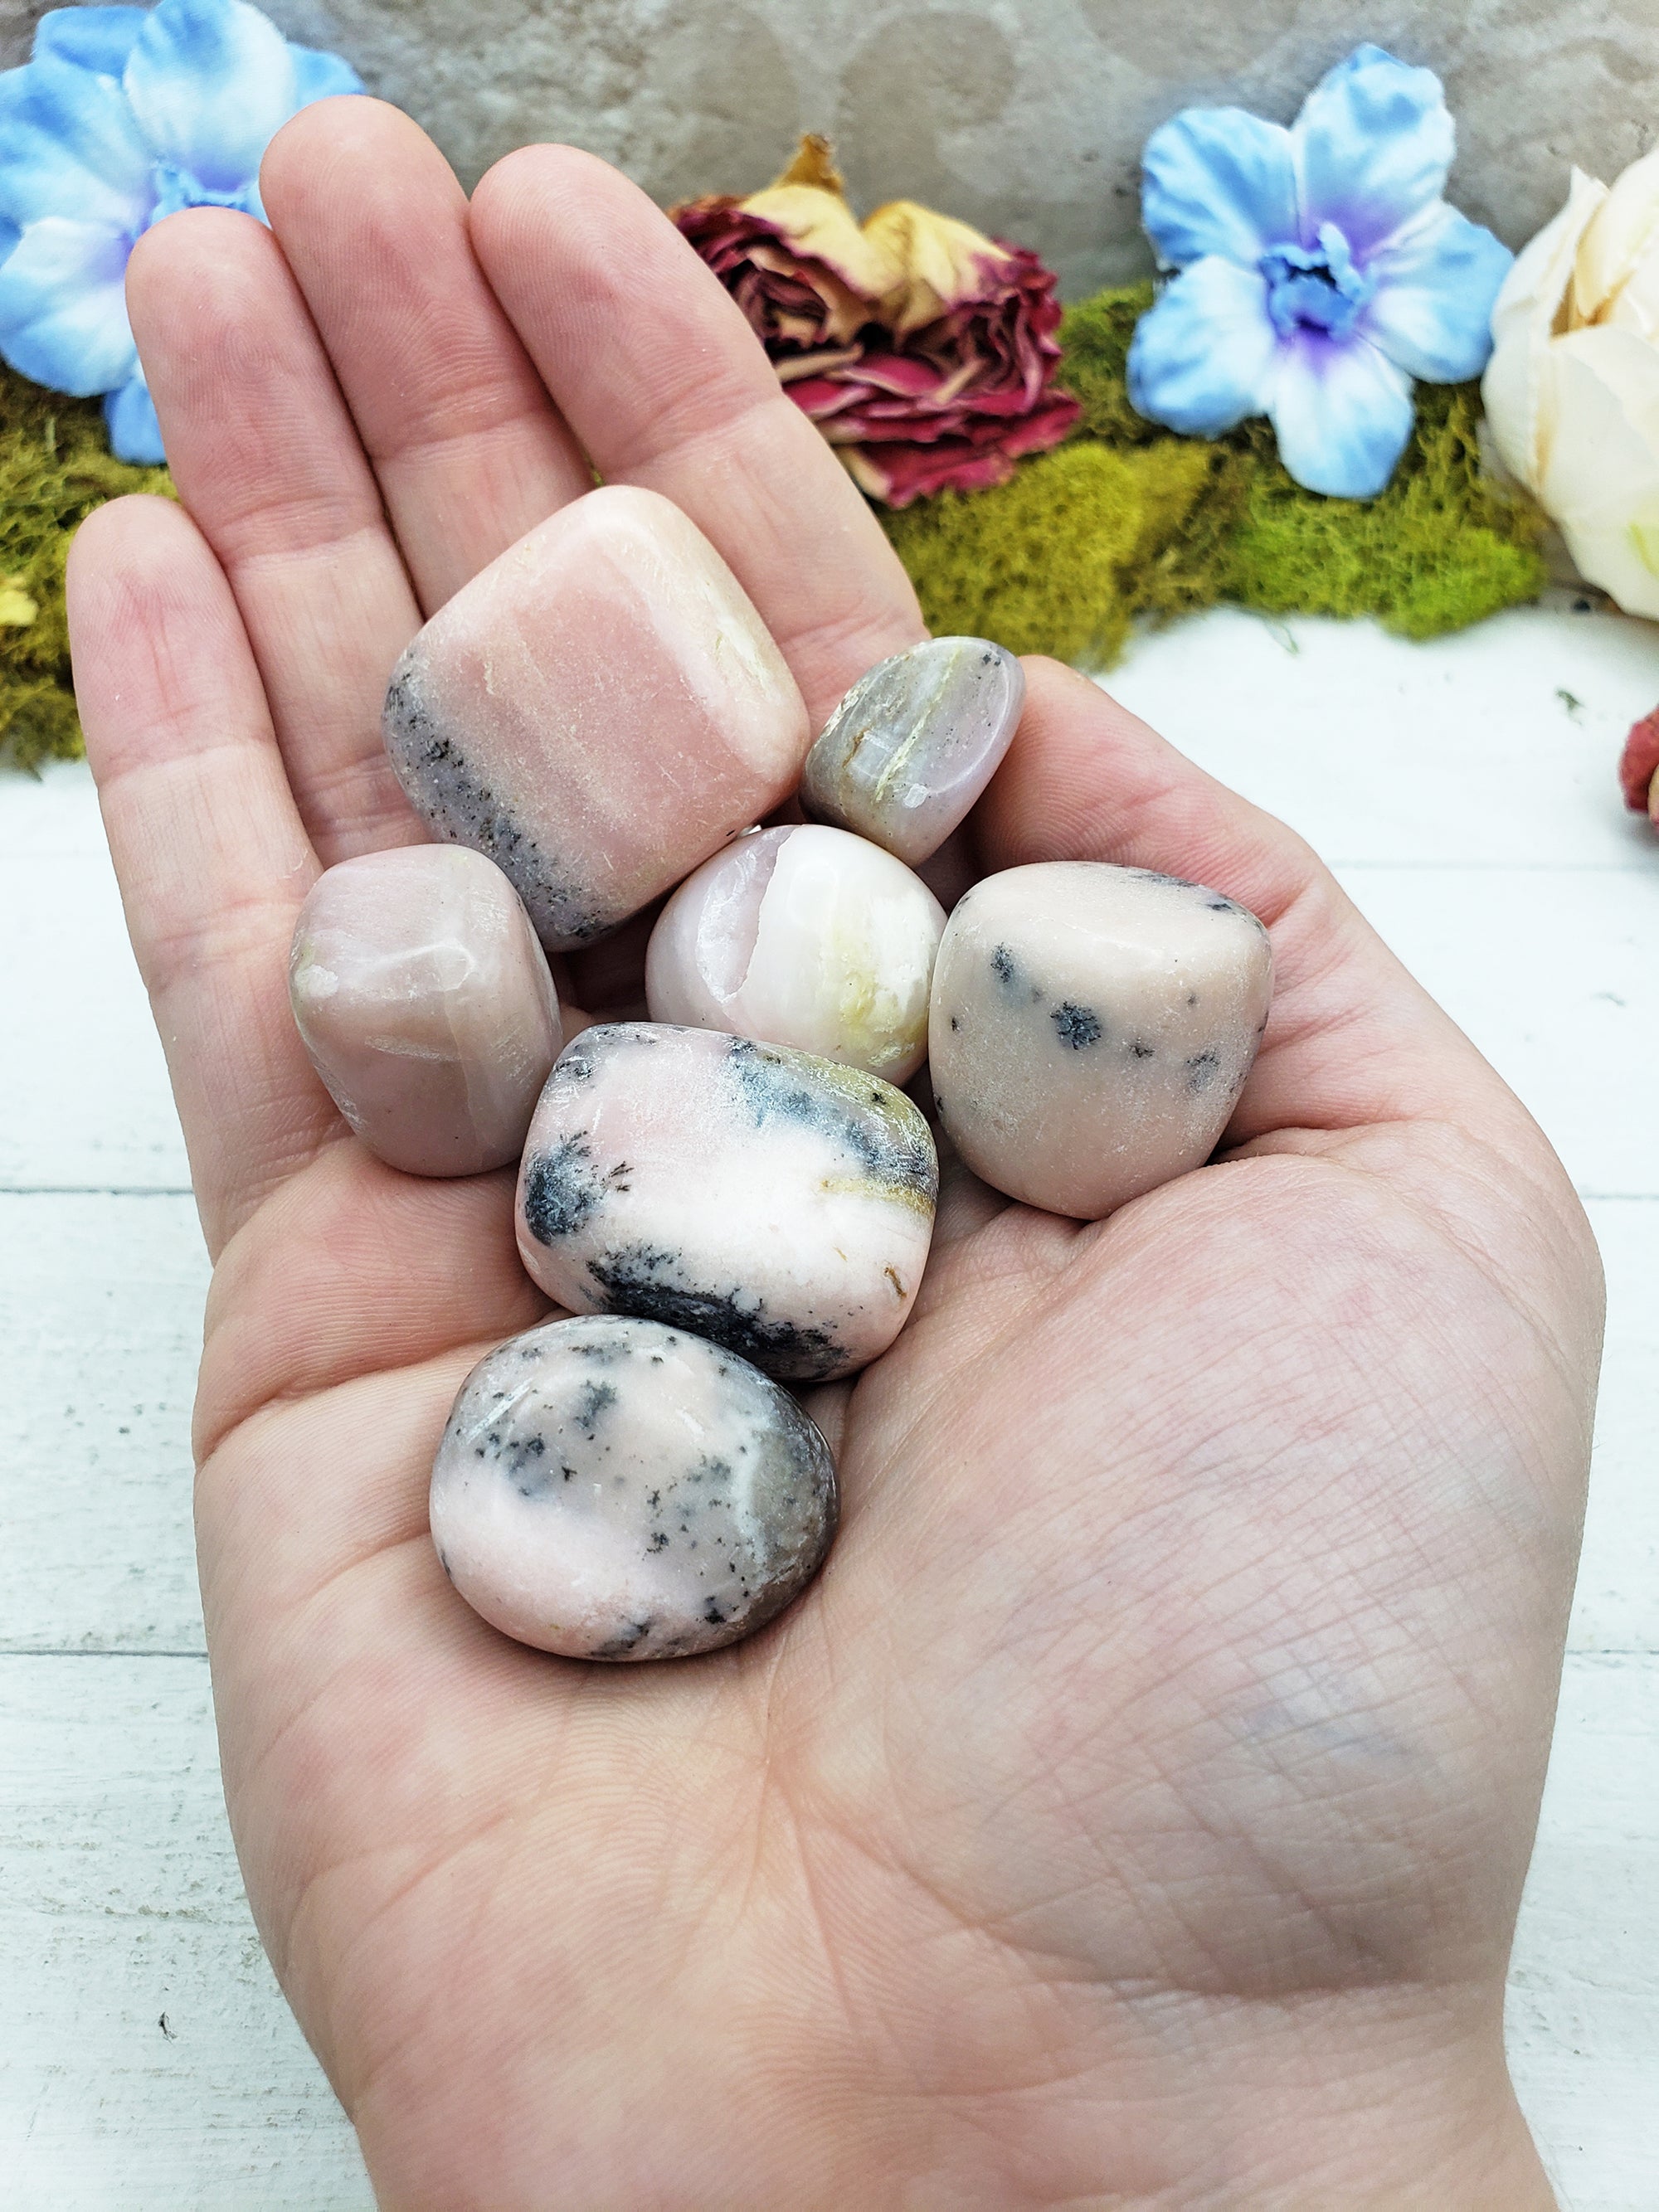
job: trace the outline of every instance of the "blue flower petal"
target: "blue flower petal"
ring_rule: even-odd
[[[148,11],[137,6],[94,5],[58,9],[45,14],[37,23],[33,51],[36,59],[50,58],[119,79]]]
[[[295,109],[321,99],[339,94],[363,93],[364,86],[355,70],[340,57],[331,53],[289,43],[289,52],[295,71]]]
[[[1410,434],[1415,416],[1410,380],[1376,347],[1362,338],[1337,343],[1314,332],[1306,332],[1283,349],[1270,408],[1281,459],[1291,477],[1307,489],[1332,496],[1371,498],[1386,488]]]
[[[1436,382],[1461,382],[1482,374],[1492,350],[1491,323],[1493,307],[1515,258],[1493,234],[1442,202],[1425,216],[1388,241],[1370,259],[1369,272],[1377,283],[1377,293],[1364,313],[1361,327],[1397,365],[1416,378]]]
[[[1291,135],[1283,128],[1236,108],[1186,110],[1153,133],[1143,154],[1143,222],[1164,266],[1184,268],[1213,254],[1253,269],[1268,247],[1298,237],[1297,176]]]
[[[272,22],[245,0],[160,0],[138,34],[123,74],[126,93],[155,155],[194,176],[212,193],[237,192],[254,179],[268,140],[296,109],[295,70],[287,44]]]
[[[1291,131],[1301,167],[1304,216],[1309,223],[1335,222],[1359,258],[1441,198],[1455,148],[1455,129],[1438,78],[1427,69],[1408,67],[1375,46],[1365,45],[1330,71],[1310,95]]]
[[[149,185],[150,160],[118,81],[49,54],[0,76],[0,211],[21,226],[54,215],[135,231],[143,226],[153,198]]]
[[[1214,438],[1249,416],[1264,413],[1273,389],[1279,342],[1267,313],[1267,285],[1264,277],[1219,256],[1208,256],[1179,276],[1137,325],[1127,358],[1127,386],[1131,403],[1140,414],[1185,434]]]
[[[137,359],[125,308],[124,279],[130,244],[124,235],[97,225],[52,217],[31,224],[0,270],[0,354],[21,374],[52,388],[79,396],[101,393],[125,382],[133,372]]]
[[[140,465],[156,465],[163,464],[166,458],[160,427],[151,396],[141,373],[105,397],[104,411],[112,453],[121,460]]]

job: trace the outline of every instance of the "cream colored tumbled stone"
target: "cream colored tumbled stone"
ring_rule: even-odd
[[[590,1027],[565,1049],[549,1079],[526,1141],[518,1192],[518,1247],[526,1268],[550,1297],[571,1310],[627,1313],[696,1331],[786,1380],[820,1380],[850,1373],[884,1352],[908,1318],[927,1261],[939,1183],[936,1154],[928,1124],[908,1097],[881,1079],[798,1052],[696,1029],[641,1023]]]
[[[580,1317],[549,1323],[502,1344],[472,1370],[459,1393],[434,1461],[429,1501],[430,1526],[441,1565],[459,1594],[489,1622],[520,1642],[569,1657],[619,1662],[688,1656],[734,1643],[775,1617],[817,1572],[836,1531],[838,1492],[824,1438],[787,1392],[747,1362],[684,1330],[640,1319]]]
[[[647,993],[652,1020],[732,1032],[832,1059],[901,1085],[926,1056],[929,989],[945,911],[919,877],[883,848],[839,830],[808,825],[757,831],[708,860],[671,898],[655,926],[647,956]]]
[[[548,949],[570,949],[606,933],[769,810],[794,788],[810,731],[798,686],[756,610],[714,546],[671,501],[651,491],[621,485],[598,489],[551,515],[465,585],[416,635],[393,672],[382,721],[389,757],[411,801],[438,836],[486,852],[513,880]]]
[[[1267,933],[1255,915],[1218,892],[1152,872],[1082,862],[1021,866],[980,882],[953,909],[936,964],[930,1029],[931,1076],[943,1128],[975,1173],[1012,1197],[1058,1213],[1093,1219],[1207,1160],[1226,1127],[1267,1024],[1273,978]]]
[[[289,962],[290,999],[297,1025],[318,1072],[354,1133],[383,1161],[412,1174],[459,1176],[499,1167],[518,1158],[537,1099],[561,1045],[560,1014],[547,963],[517,895],[498,868],[475,852],[446,845],[417,845],[362,855],[330,868],[313,886],[298,915]]]

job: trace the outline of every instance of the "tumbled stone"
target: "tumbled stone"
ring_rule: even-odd
[[[838,1511],[836,1477],[824,1438],[787,1393],[748,1363],[686,1331],[639,1319],[580,1317],[551,1322],[504,1343],[474,1368],[459,1393],[434,1461],[428,1510],[441,1564],[459,1592],[485,1620],[520,1642],[572,1658],[630,1662],[687,1656],[738,1642],[777,1615],[815,1574],[833,1540]]]
[[[903,1094],[879,1079],[809,1055],[693,1028],[629,1023],[588,1029],[564,1051],[550,1078],[530,1130],[518,1188],[518,1246],[526,1270],[552,1298],[573,1310],[628,1313],[693,1331],[787,1380],[822,1379],[852,1372],[887,1349],[909,1314],[931,1244],[937,1186],[936,1153],[926,1121]]]
[[[289,983],[295,1018],[314,1066],[351,1129],[381,1160],[412,1174],[463,1176],[518,1159],[534,1107],[562,1041],[558,1005],[547,963],[520,899],[500,870],[477,853],[446,845],[416,845],[366,854],[337,864],[318,879],[300,910],[291,948]]]
[[[851,690],[808,754],[800,784],[800,804],[810,817],[868,837],[913,866],[930,857],[966,817],[1006,754],[1021,716],[1026,684],[1019,660],[1000,647],[982,639],[943,636],[880,663]]]
[[[708,860],[669,900],[652,934],[647,960],[647,994],[652,1020],[732,1032],[836,1060],[900,1084],[914,1073],[926,1055],[928,995],[945,910],[921,879],[884,849],[839,830],[808,825],[756,831]]]
[[[983,880],[957,903],[945,933],[936,968],[930,1028],[931,1075],[942,1126],[969,1168],[1000,1190],[1036,1206],[1091,1220],[1206,1161],[1221,1137],[1256,1054],[1272,997],[1272,955],[1266,930],[1251,913],[1216,891],[1146,870],[1066,862],[1022,866]]]
[[[603,936],[792,792],[810,734],[804,702],[775,645],[737,580],[708,540],[665,497],[635,487],[599,488],[553,514],[471,580],[416,635],[394,671],[383,715],[386,744],[403,787],[437,836],[485,852],[513,880],[548,949],[569,949]]]

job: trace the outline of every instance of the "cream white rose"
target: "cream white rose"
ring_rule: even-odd
[[[1494,351],[1482,386],[1488,420],[1502,459],[1556,522],[1581,573],[1630,612],[1659,619],[1659,149],[1626,170],[1612,189],[1575,169],[1567,205],[1519,256],[1498,299],[1493,315]]]

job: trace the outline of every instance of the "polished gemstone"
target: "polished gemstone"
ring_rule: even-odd
[[[630,1313],[695,1331],[782,1378],[811,1381],[850,1373],[886,1350],[908,1316],[928,1255],[937,1189],[937,1158],[926,1121],[906,1097],[883,1081],[821,1059],[699,1029],[633,1023],[588,1029],[560,1057],[535,1112],[519,1182],[518,1240],[526,1268],[550,1296],[571,1310]]]
[[[551,1322],[502,1344],[474,1369],[459,1393],[435,1458],[430,1492],[431,1531],[443,1568],[459,1593],[484,1620],[520,1642],[572,1658],[631,1662],[691,1656],[736,1642],[775,1617],[817,1572],[835,1534],[838,1497],[830,1452],[820,1433],[788,1394],[748,1363],[686,1331],[639,1319],[580,1317]]]
[[[571,948],[605,935],[793,790],[810,731],[796,684],[756,611],[714,548],[671,501],[648,490],[614,485],[597,489],[551,515],[466,585],[419,632],[397,665],[386,698],[383,732],[392,763],[411,801],[438,836],[486,852],[513,879],[549,950]]]
[[[908,868],[879,847],[839,830],[808,825],[758,830],[712,857],[674,893],[656,924],[647,956],[647,990],[652,1020],[728,1031],[820,1055],[902,1084],[926,1056],[929,988],[945,915],[933,894]]]
[[[461,1176],[499,1167],[519,1158],[534,1105],[561,1045],[560,1014],[548,965],[518,896],[498,868],[476,852],[446,845],[412,845],[341,861],[319,878],[301,908],[292,943],[289,980],[294,1015],[314,1066],[352,1130],[383,1161],[416,1175]]]
[[[1093,1219],[1206,1161],[1224,1133],[1267,1026],[1273,975],[1267,933],[1255,915],[1221,894],[1163,874],[1085,861],[1021,866],[981,881],[958,902],[947,925],[936,967],[930,1027],[931,1074],[942,1127],[973,1171],[1009,1195],[1055,1212]]]
[[[809,816],[868,837],[913,866],[931,856],[968,814],[1007,751],[1020,718],[1025,691],[1024,672],[1017,658],[985,639],[943,636],[880,663],[848,693],[808,755],[800,787],[801,804]]]

